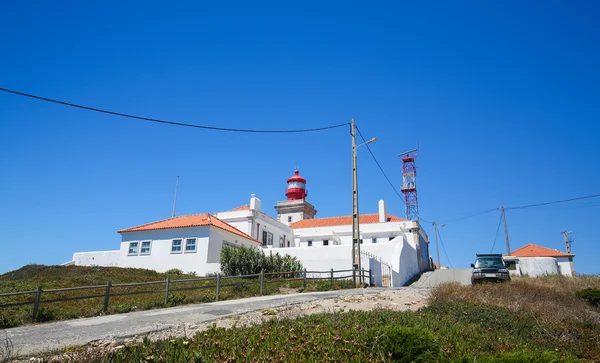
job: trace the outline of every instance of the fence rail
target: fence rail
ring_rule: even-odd
[[[104,285],[84,286],[43,290],[39,285],[36,290],[19,292],[5,293],[0,294],[0,299],[4,298],[28,295],[35,295],[33,300],[0,304],[0,309],[19,306],[32,305],[32,319],[35,320],[41,304],[48,304],[57,302],[104,298],[103,313],[108,312],[111,297],[127,296],[132,295],[164,293],[164,302],[166,306],[169,301],[169,294],[173,292],[207,289],[216,289],[215,301],[219,301],[221,288],[235,286],[260,285],[260,295],[264,295],[264,286],[269,283],[303,281],[303,288],[307,289],[307,281],[316,280],[329,280],[332,289],[335,280],[354,278],[354,282],[359,275],[372,286],[372,275],[370,270],[359,271],[350,269],[346,270],[310,271],[305,269],[298,271],[273,272],[235,276],[223,276],[219,273],[213,277],[203,277],[177,280],[151,281],[146,282],[114,284],[110,281]],[[104,289],[103,293],[82,296],[66,297],[45,300],[41,299],[43,294],[58,293]],[[152,285],[164,285],[163,289],[120,292],[115,292],[111,289],[129,287],[148,286]],[[173,287],[174,284],[199,282],[202,281],[215,281],[215,284],[187,287]],[[240,278],[249,280],[227,283],[227,279],[240,279]],[[338,273],[351,273],[351,274],[339,276]],[[318,274],[318,276],[308,276],[308,274]],[[250,279],[257,279],[256,281]]]

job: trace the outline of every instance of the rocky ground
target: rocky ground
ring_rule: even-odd
[[[108,352],[120,349],[126,345],[139,341],[145,337],[154,340],[185,336],[192,337],[196,334],[213,326],[227,328],[253,325],[262,323],[271,319],[291,319],[311,314],[343,312],[353,310],[365,310],[386,309],[399,311],[404,310],[417,310],[425,305],[429,289],[417,288],[407,288],[400,290],[391,290],[373,294],[363,294],[360,289],[355,294],[305,303],[293,304],[271,309],[265,309],[243,314],[224,317],[208,322],[204,322],[199,324],[187,323],[165,330],[142,336],[137,336],[119,341],[94,341],[82,347],[76,347],[66,348],[61,351],[39,357],[34,357],[14,362],[55,362],[80,361],[83,354],[88,357],[94,356],[99,358],[105,356]]]

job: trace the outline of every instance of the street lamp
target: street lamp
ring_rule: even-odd
[[[438,240],[439,232],[439,228],[446,226],[446,224],[442,224],[438,226],[436,221],[434,221],[433,224],[435,230],[436,244],[437,259],[438,265],[441,269],[440,254]]]
[[[355,272],[353,275],[356,276],[357,271],[359,274],[359,281],[362,285],[363,278],[360,263],[360,242],[359,219],[358,196],[358,187],[357,164],[357,156],[356,149],[361,146],[374,142],[378,139],[373,138],[357,146],[356,141],[356,128],[355,121],[353,118],[351,124],[352,148],[353,185],[353,207],[352,238],[352,261]],[[356,278],[354,278],[354,284],[356,287]]]

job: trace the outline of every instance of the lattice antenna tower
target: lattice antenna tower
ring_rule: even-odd
[[[402,159],[403,164],[402,168],[403,180],[401,190],[405,199],[405,212],[407,220],[417,220],[419,216],[417,191],[415,158],[417,158],[419,149],[414,149],[398,154]]]

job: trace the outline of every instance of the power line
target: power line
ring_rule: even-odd
[[[237,132],[256,133],[298,133],[322,131],[349,125],[349,123],[345,123],[316,128],[302,129],[280,130],[243,129],[221,127],[201,125],[192,124],[165,120],[146,117],[129,114],[96,108],[48,98],[21,92],[0,87],[0,91],[44,101],[91,111],[129,118],[152,122],[177,126],[187,127],[219,131]]]
[[[394,186],[378,161],[374,154],[370,148],[368,143],[366,143],[367,141],[362,134],[362,133],[358,127],[355,129],[357,129],[361,138],[365,144],[364,144],[367,148],[369,152],[385,178],[388,182],[391,187],[401,200],[404,201],[404,200]]]
[[[492,208],[494,209],[490,209],[482,211],[476,213],[461,217],[451,220],[444,222],[445,224],[459,221],[467,219],[478,216],[480,215],[489,213],[500,209],[498,208]]]
[[[504,209],[508,210],[523,209],[535,207],[548,205],[567,202],[585,199],[600,197],[600,194],[593,194],[595,195],[591,195],[573,198],[555,201],[549,202],[540,203],[527,205],[515,207],[510,207]]]
[[[503,216],[501,213],[495,237],[490,253],[492,253],[496,243],[499,232],[500,227],[502,223],[503,217]]]
[[[442,240],[441,233],[440,235],[438,231],[438,236],[443,249],[444,253],[449,264],[452,269],[453,267],[453,266],[449,258]]]

